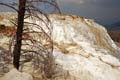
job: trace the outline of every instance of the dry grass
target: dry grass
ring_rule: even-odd
[[[15,27],[11,26],[0,25],[0,33],[1,33],[9,37],[11,37],[11,36],[15,35],[16,31]]]
[[[0,14],[0,21],[2,21],[4,19]]]

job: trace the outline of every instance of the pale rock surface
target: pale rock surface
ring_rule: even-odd
[[[114,67],[114,66],[117,67],[117,66],[120,67],[120,63],[118,59],[115,58],[110,55],[102,55],[104,56],[100,56],[100,59],[104,62]]]
[[[54,44],[54,49],[53,54],[55,58],[55,61],[59,68],[61,65],[61,67],[59,70],[66,72],[63,74],[64,73],[60,73],[64,75],[66,74],[70,74],[64,77],[67,77],[67,80],[120,80],[120,60],[115,57],[111,55],[114,54],[120,54],[120,48],[118,48],[108,34],[105,28],[92,20],[83,18],[78,16],[70,15],[58,15],[54,14],[48,16],[50,19],[53,27],[52,37]],[[41,25],[41,26],[45,26],[45,24],[44,24],[39,21],[33,21],[29,19],[26,19],[26,21],[30,22],[34,22]],[[55,79],[58,80],[62,80],[61,76]],[[41,31],[37,29],[33,27],[35,31]],[[26,67],[28,68],[24,70],[26,70],[31,68]],[[39,35],[38,37],[36,36],[39,40]],[[47,33],[47,29],[45,29],[46,31]]]
[[[1,80],[33,80],[32,76],[29,74],[24,72],[20,72],[15,69],[12,69],[11,71],[7,73],[1,78],[0,79]]]
[[[62,66],[63,70],[68,71],[70,76],[73,77],[72,79],[68,78],[68,80],[73,80],[74,77],[75,80],[120,80],[120,76],[119,78],[120,72],[119,68],[120,66],[120,61],[116,58],[111,55],[111,54],[120,53],[120,50],[115,44],[108,34],[105,28],[102,26],[96,23],[92,20],[82,18],[77,16],[61,15],[50,15],[50,18],[52,22],[53,26],[53,37],[52,35],[55,44],[54,47],[54,54],[56,61],[57,64]]]

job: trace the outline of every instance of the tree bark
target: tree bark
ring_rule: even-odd
[[[13,64],[16,69],[19,69],[20,63],[19,64],[20,60],[20,56],[22,43],[22,38],[24,23],[25,9],[26,4],[26,0],[19,0],[19,5],[18,18],[18,23],[16,35],[16,40],[13,52]]]

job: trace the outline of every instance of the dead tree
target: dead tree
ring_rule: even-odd
[[[42,68],[43,66],[44,73],[47,78],[52,78],[52,75],[55,74],[54,67],[55,63],[54,65],[54,60],[52,52],[53,50],[53,42],[51,37],[52,29],[51,23],[47,15],[47,12],[40,9],[42,8],[38,5],[41,5],[42,2],[45,6],[44,2],[45,3],[46,3],[54,7],[54,10],[52,12],[56,10],[60,13],[59,6],[58,8],[57,4],[55,0],[19,0],[19,8],[17,9],[10,4],[5,4],[7,3],[0,2],[1,5],[5,5],[5,6],[9,7],[18,12],[18,16],[17,23],[13,23],[17,26],[16,36],[15,39],[15,43],[13,51],[13,64],[15,67],[15,68],[19,69],[20,63],[20,57],[22,54],[23,53],[31,53],[38,56],[37,57],[36,61],[37,60],[38,65],[43,65]],[[26,40],[23,36],[25,34],[30,34],[30,33],[34,34],[41,35],[41,32],[48,38],[46,39],[49,39],[50,44],[47,45],[51,45],[49,49],[44,46],[43,43],[32,38],[28,38],[27,36]],[[40,25],[33,22],[25,22],[24,19],[33,19],[33,20],[35,19],[44,23],[46,27],[49,31],[48,33],[42,28],[45,26],[40,26]],[[27,30],[26,32],[25,26],[28,26],[26,25],[36,26],[36,28],[42,30],[40,31],[42,32],[32,31]],[[22,49],[21,47],[25,45],[34,47],[34,49]],[[27,39],[28,40],[32,43],[32,45],[26,42],[27,43],[23,44],[22,41],[24,41],[24,43]],[[41,19],[43,18],[38,15],[42,15],[45,19]],[[35,59],[36,57],[36,56],[33,56]],[[48,26],[50,23],[50,27]],[[29,29],[29,26],[28,27]],[[36,49],[38,50],[35,50]]]
[[[22,42],[22,38],[24,23],[25,9],[26,4],[26,0],[19,0],[19,7],[18,14],[18,18],[17,23],[18,21],[17,25],[18,23],[17,27],[16,38],[16,42],[14,47],[13,56],[13,64],[15,68],[19,69],[19,64],[20,66],[19,62],[20,64],[20,57]]]

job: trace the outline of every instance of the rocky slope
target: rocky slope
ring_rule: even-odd
[[[61,68],[59,70],[62,72],[59,74],[63,74],[64,72],[64,75],[56,77],[55,79],[58,80],[66,79],[67,80],[120,80],[120,60],[115,57],[111,55],[114,54],[120,54],[120,50],[115,44],[108,34],[105,28],[102,26],[96,23],[92,20],[77,16],[71,15],[60,15],[54,14],[48,16],[52,24],[53,27],[52,34],[51,38],[52,37],[54,44],[54,48],[53,52],[55,59],[56,65]],[[7,46],[8,45],[4,46],[8,39],[9,42],[9,37],[5,37],[5,36],[2,38],[0,38],[1,41],[0,46],[6,48]],[[39,21],[35,21],[28,19],[25,21],[34,22],[43,26],[44,24]],[[26,67],[27,69],[32,70],[32,67]],[[7,26],[10,26],[8,25],[7,25],[1,20],[1,24],[5,24]],[[39,31],[40,30],[34,29],[35,31]],[[45,29],[46,31],[48,30],[46,29]],[[2,80],[4,78],[3,76]]]

